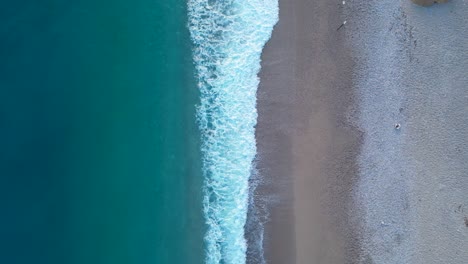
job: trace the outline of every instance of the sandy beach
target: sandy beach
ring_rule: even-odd
[[[274,30],[272,38],[265,48],[262,62],[261,81],[258,94],[259,120],[257,130],[260,172],[264,174],[266,183],[258,189],[261,196],[272,196],[276,194],[280,197],[272,203],[270,218],[265,231],[265,249],[267,263],[345,263],[346,259],[352,259],[358,245],[348,212],[352,206],[351,192],[356,178],[356,165],[355,158],[359,152],[359,133],[348,122],[348,113],[353,112],[354,96],[352,84],[352,73],[353,65],[343,28],[337,30],[343,22],[342,8],[338,2],[293,0],[295,1],[280,1],[280,20]]]
[[[258,204],[268,204],[269,212],[263,243],[266,263],[367,263],[468,263],[467,251],[462,249],[468,242],[468,226],[464,221],[468,206],[468,163],[467,136],[468,97],[466,69],[468,65],[468,36],[462,31],[468,26],[466,1],[455,1],[429,7],[420,7],[408,1],[363,2],[280,0],[280,20],[263,52],[258,95],[259,118],[257,128],[258,160],[257,165],[262,181],[255,194]],[[443,124],[436,131],[430,124]],[[256,259],[248,263],[263,263]]]

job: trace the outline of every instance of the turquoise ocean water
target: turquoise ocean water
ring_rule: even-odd
[[[279,17],[277,0],[212,1],[106,0],[45,1],[19,0],[0,3],[0,263],[94,264],[147,263],[246,263],[246,246],[244,232],[248,207],[249,179],[255,154],[256,94],[261,51]]]
[[[1,1],[0,9],[0,263],[11,264],[28,263],[47,264],[202,263],[204,259],[203,239],[204,225],[201,206],[202,202],[199,135],[195,121],[195,105],[200,100],[194,79],[185,1],[115,0],[35,1],[31,0]]]

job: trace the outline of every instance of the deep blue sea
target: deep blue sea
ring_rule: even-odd
[[[177,0],[81,0],[67,1],[45,0],[0,1],[0,263],[15,264],[172,263],[246,263],[244,232],[248,203],[248,183],[255,154],[256,94],[261,51],[277,20],[278,8],[276,0],[243,0],[239,1]]]

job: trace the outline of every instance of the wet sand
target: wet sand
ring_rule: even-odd
[[[270,217],[265,229],[264,247],[267,263],[351,263],[359,252],[358,236],[350,223],[355,221],[348,212],[352,209],[352,193],[357,175],[356,159],[360,146],[359,132],[349,124],[348,119],[354,110],[354,95],[352,80],[353,63],[344,33],[345,26],[337,30],[343,22],[341,1],[280,0],[280,20],[264,50],[262,61],[261,81],[258,93],[258,104],[259,118],[257,128],[257,136],[259,159],[257,167],[264,180],[255,194],[259,197],[267,197],[270,202]]]

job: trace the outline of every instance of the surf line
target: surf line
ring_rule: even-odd
[[[249,187],[248,181],[252,170],[252,163],[256,154],[255,127],[257,120],[256,93],[259,82],[260,58],[263,47],[270,37],[274,26],[278,20],[278,0],[226,0],[222,1],[202,0],[188,0],[188,25],[193,45],[193,56],[200,93],[200,103],[197,108],[198,125],[201,132],[204,190],[203,208],[207,229],[204,239],[207,264],[223,263],[237,264],[246,262],[246,241],[244,235],[244,226],[247,219]]]

